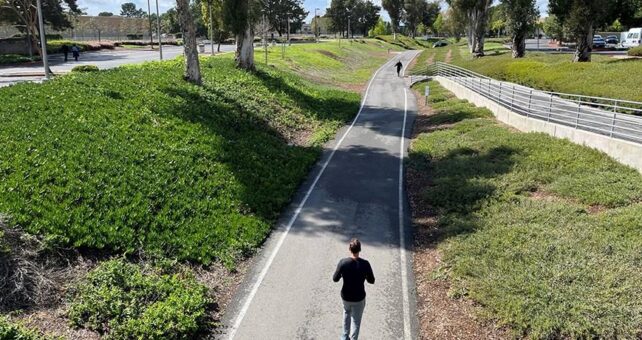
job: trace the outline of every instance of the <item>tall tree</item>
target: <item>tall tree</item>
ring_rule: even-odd
[[[489,13],[493,2],[493,0],[447,0],[447,3],[458,13],[462,14],[465,18],[466,32],[467,39],[470,52],[476,57],[484,56],[484,45]]]
[[[171,34],[178,33],[180,30],[180,26],[178,18],[178,14],[175,8],[171,8],[166,12],[161,15],[161,28],[164,33]]]
[[[101,12],[97,15],[100,16],[110,17],[115,15],[111,12]]]
[[[465,20],[465,16],[457,9],[450,7],[444,16],[443,25],[444,29],[450,36],[454,37],[456,42],[459,42],[462,36],[462,34],[466,29]]]
[[[527,34],[531,31],[535,24],[539,15],[539,12],[536,6],[536,0],[501,0],[504,5],[502,9],[506,14],[506,27],[511,34],[512,44],[512,54],[513,58],[522,58],[525,54],[525,43]]]
[[[591,0],[549,0],[549,13],[556,16],[560,21],[564,27],[569,37],[575,40],[576,44],[576,50],[573,59],[576,62],[591,62],[592,40],[594,27],[598,25],[606,18],[606,14],[611,12],[609,6],[615,1]]]
[[[381,8],[373,3],[369,0],[357,0],[353,13],[354,21],[353,19],[354,25],[351,26],[352,31],[359,31],[365,36],[367,35],[369,30],[373,28],[377,23],[380,17],[379,13]]]
[[[190,6],[190,0],[176,0],[177,4],[176,8],[178,13],[180,24],[183,34],[185,61],[185,67],[184,78],[188,81],[200,85],[202,82],[197,47],[196,34],[193,15]]]
[[[254,39],[254,25],[257,19],[258,5],[254,0],[223,0],[223,19],[227,29],[235,35],[237,46],[235,58],[237,67],[248,70],[254,70],[254,47],[253,43]]]
[[[382,4],[383,8],[387,11],[390,17],[393,32],[396,38],[396,35],[399,31],[399,25],[403,14],[404,0],[382,0]]]
[[[141,18],[145,16],[145,11],[141,8],[142,9],[137,8],[136,4],[132,2],[126,2],[128,3],[123,3],[121,6],[121,16],[139,18]]]
[[[7,23],[15,26],[21,31],[26,33],[30,39],[31,48],[36,50],[39,55],[43,54],[37,42],[36,38],[40,36],[38,28],[38,19],[36,7],[36,0],[0,0],[0,22]],[[50,26],[55,30],[62,30],[73,26],[69,18],[70,16],[77,15],[81,12],[76,3],[76,0],[43,0],[42,5],[43,17],[45,24]]]
[[[223,8],[223,0],[204,0],[202,3],[202,13],[203,21],[209,25],[210,35],[213,36],[213,42],[217,42],[218,46],[217,48],[217,52],[220,52],[220,48],[221,44],[228,36],[228,32],[224,26],[222,14]]]
[[[305,20],[309,13],[304,9],[303,0],[262,0],[263,5],[262,9],[266,16],[269,23],[277,32],[281,36],[286,33],[288,40],[291,33],[301,28]]]
[[[407,30],[407,34],[412,37],[416,36],[417,30],[417,26],[422,23],[423,17],[425,12],[427,8],[427,4],[425,0],[404,0],[404,22],[406,26]]]
[[[439,16],[441,11],[440,5],[438,1],[434,1],[432,2],[428,2],[425,7],[422,18],[422,23],[428,28],[432,27],[435,22]]]

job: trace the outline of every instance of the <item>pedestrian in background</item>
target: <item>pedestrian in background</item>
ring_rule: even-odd
[[[64,61],[66,62],[68,61],[69,47],[67,44],[63,44],[61,48],[62,53],[63,51],[64,57]]]
[[[403,65],[401,61],[399,59],[398,63],[395,64],[396,68],[398,76],[398,77],[402,75],[400,74],[403,67]]]
[[[374,285],[375,279],[370,263],[366,260],[359,257],[361,250],[361,242],[357,239],[352,239],[349,244],[349,249],[351,256],[340,260],[333,276],[333,281],[337,282],[343,277],[343,285],[341,291],[341,295],[343,302],[343,329],[342,340],[358,340],[362,316],[365,308],[365,302],[366,294],[364,284],[365,281]]]
[[[77,61],[78,61],[80,53],[80,48],[75,44],[73,44],[71,48],[72,54],[76,62]]]

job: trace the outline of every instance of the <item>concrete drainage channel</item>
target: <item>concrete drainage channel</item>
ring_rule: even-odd
[[[498,81],[452,65],[441,63],[437,63],[429,68],[429,75],[447,89],[455,94],[458,98],[465,99],[478,106],[487,108],[493,112],[497,119],[524,132],[543,132],[555,137],[567,139],[575,143],[598,149],[624,164],[631,166],[642,172],[642,115],[642,103],[620,100],[541,91],[511,83]]]

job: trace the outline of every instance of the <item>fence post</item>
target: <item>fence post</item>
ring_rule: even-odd
[[[510,107],[512,111],[514,108],[515,89],[514,84],[511,85],[512,89],[512,93]]]
[[[529,118],[531,111],[532,95],[533,91],[532,89],[530,90],[529,99],[527,114],[527,118],[528,116]]]
[[[499,93],[498,98],[501,103],[502,87],[502,83],[504,82],[500,81],[499,82]]]
[[[547,122],[550,122],[550,118],[552,114],[553,95],[554,94],[550,94],[550,97],[549,110],[547,118]]]
[[[578,101],[578,108],[576,118],[575,127],[577,130],[579,123],[579,119],[581,107],[582,102],[581,97]]]
[[[616,99],[614,106],[614,110],[612,122],[610,130],[610,137],[612,138],[614,133],[615,123],[616,125],[617,114],[618,102]]]

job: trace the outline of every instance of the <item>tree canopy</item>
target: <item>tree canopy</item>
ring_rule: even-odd
[[[145,11],[142,9],[137,8],[136,4],[132,2],[126,2],[128,3],[123,3],[121,6],[121,11],[120,15],[122,16],[129,17],[140,18],[145,16]]]

